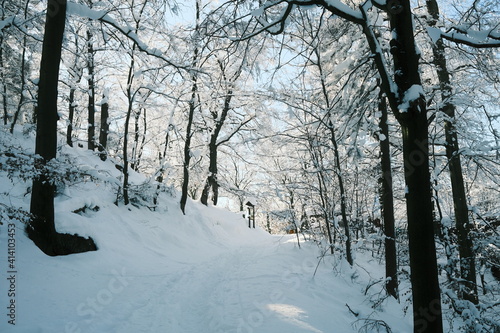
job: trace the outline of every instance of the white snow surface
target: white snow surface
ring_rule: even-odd
[[[427,32],[431,39],[434,44],[441,38],[441,30],[438,28],[431,27],[427,27]]]
[[[358,20],[362,20],[363,16],[361,15],[360,11],[356,10],[353,9],[339,0],[326,0],[325,2],[326,4],[335,8]]]
[[[402,102],[399,106],[399,109],[403,112],[407,112],[407,110],[410,106],[411,102],[412,103],[422,96],[425,96],[425,94],[422,86],[414,84],[404,93],[404,96]]]
[[[351,267],[336,256],[327,256],[320,261],[315,274],[321,252],[314,243],[301,240],[302,246],[298,247],[295,235],[270,235],[260,228],[249,229],[245,220],[239,214],[189,201],[185,217],[180,211],[177,198],[166,195],[160,197],[161,208],[155,211],[139,207],[114,205],[115,195],[107,184],[88,181],[66,187],[56,199],[56,226],[58,231],[94,237],[99,251],[56,257],[46,256],[26,237],[21,222],[15,222],[15,326],[8,323],[8,283],[4,283],[10,275],[7,263],[8,223],[0,224],[0,303],[1,307],[0,332],[118,332],[122,333],[153,332],[189,333],[252,332],[316,332],[341,333],[358,332],[365,319],[383,320],[396,332],[411,332],[411,308],[406,314],[401,310],[404,306],[387,297],[376,310],[370,297],[383,297],[384,292],[381,283],[373,284],[366,295],[368,282],[383,279],[383,265],[367,254],[357,254],[356,265]],[[10,181],[0,172],[0,203],[28,209],[30,195],[24,195],[28,184],[18,180]],[[75,163],[114,173],[116,169],[87,150],[64,148],[72,156]],[[84,206],[100,209],[79,214],[72,212]],[[145,180],[141,175],[134,175],[133,181]]]

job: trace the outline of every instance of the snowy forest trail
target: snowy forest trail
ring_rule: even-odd
[[[295,235],[272,236],[260,228],[249,229],[241,215],[210,207],[191,207],[191,213],[185,217],[176,209],[170,208],[158,213],[129,207],[118,207],[113,204],[101,205],[100,211],[81,216],[71,212],[82,204],[80,199],[69,199],[58,204],[59,230],[94,236],[99,247],[98,251],[69,256],[49,257],[43,254],[23,233],[19,226],[16,236],[16,326],[11,326],[5,321],[0,322],[0,332],[83,333],[282,333],[357,333],[361,322],[348,308],[354,309],[363,318],[381,318],[388,323],[401,328],[398,332],[411,332],[407,320],[401,321],[401,308],[396,302],[384,303],[388,311],[376,312],[362,291],[366,286],[366,281],[356,281],[363,272],[347,266],[345,260],[330,256],[317,265],[321,252],[315,242],[302,242],[299,249]],[[384,271],[375,269],[369,277],[379,280]],[[0,295],[7,295],[6,284],[0,284]],[[0,233],[0,244],[6,244],[6,233]],[[6,251],[0,251],[0,262],[6,262]]]
[[[311,308],[313,304],[302,296],[296,297],[301,287],[306,288],[310,298],[318,297],[323,293],[319,290],[313,290],[312,277],[316,264],[313,260],[297,261],[294,240],[284,239],[276,237],[272,241],[262,242],[252,246],[230,247],[202,262],[178,263],[171,274],[159,277],[143,276],[140,283],[142,291],[136,290],[133,294],[141,296],[129,304],[129,314],[117,330],[119,332],[244,332],[329,332],[328,327],[319,328],[314,326],[317,320],[311,322],[310,318],[315,316],[316,312],[322,310]],[[318,322],[327,324],[327,316]],[[307,279],[307,289],[304,283]]]

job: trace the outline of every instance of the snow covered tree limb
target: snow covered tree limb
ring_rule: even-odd
[[[398,96],[397,88],[396,88],[388,70],[386,66],[386,62],[379,43],[377,38],[369,22],[366,11],[368,10],[366,5],[370,3],[367,1],[365,4],[360,6],[361,12],[363,16],[363,20],[361,26],[363,27],[363,31],[369,45],[373,58],[381,79],[381,87],[386,94],[392,111],[397,113],[399,109],[398,106],[399,105],[397,96]]]
[[[292,10],[296,6],[311,6],[315,5],[324,8],[332,14],[358,25],[361,27],[366,37],[376,65],[381,77],[381,85],[388,98],[391,109],[397,113],[400,102],[398,97],[399,95],[395,84],[386,66],[386,62],[378,41],[366,12],[374,6],[383,10],[392,10],[387,6],[392,5],[384,0],[367,0],[359,6],[358,10],[353,9],[339,0],[278,0],[264,5],[251,13],[262,27],[241,38],[248,39],[266,31],[274,35],[282,33],[286,25],[285,23]],[[282,12],[279,18],[269,23],[261,18],[266,11],[285,2],[287,7]],[[278,25],[280,27],[276,30],[272,29]]]
[[[15,25],[15,21],[17,17],[15,15],[13,16],[7,17],[7,18],[1,21],[0,22],[0,31],[4,31],[3,30],[8,28],[14,25]]]
[[[455,26],[447,32],[442,31],[438,28],[430,27],[427,28],[428,33],[433,41],[434,42],[441,38],[454,42],[458,44],[462,44],[476,48],[489,48],[500,47],[500,33],[498,30],[492,29],[484,31],[479,31],[471,29],[464,29],[460,27]]]
[[[236,129],[232,131],[232,133],[227,136],[227,137],[220,140],[216,145],[219,146],[224,144],[230,141],[232,137],[236,134],[247,124],[252,121],[255,117],[253,116],[239,124]]]
[[[139,37],[131,26],[123,27],[105,11],[100,11],[94,10],[84,5],[71,2],[68,2],[67,11],[69,15],[75,15],[80,17],[98,21],[111,26],[120,32],[126,37],[132,41],[140,51],[145,53],[148,55],[153,56],[162,60],[169,65],[181,70],[189,71],[193,69],[188,65],[178,64],[173,62],[165,56],[161,50],[154,48],[150,48],[148,45],[141,41]]]
[[[34,19],[33,17],[27,19],[21,18],[17,15],[16,15],[5,18],[4,20],[0,20],[0,33],[5,33],[5,29],[6,30],[12,27],[16,28],[20,32],[25,35],[38,42],[43,42],[43,39],[35,34],[28,31],[26,27],[27,24]]]
[[[289,3],[300,6],[308,6],[315,5],[323,7],[329,11],[333,14],[351,22],[358,24],[363,24],[364,19],[360,11],[353,9],[339,0],[305,0],[307,1],[299,0],[294,0],[292,1],[288,1]]]
[[[235,38],[235,40],[245,40],[256,36],[263,32],[267,32],[273,35],[281,34],[285,29],[287,20],[293,9],[296,7],[319,6],[324,8],[334,15],[338,16],[349,21],[360,25],[363,24],[363,17],[360,11],[353,9],[339,0],[279,0],[269,2],[250,13],[234,20],[228,23],[233,23],[249,16],[253,17],[261,27],[239,38]],[[281,12],[279,16],[270,23],[261,17],[269,10],[283,4],[287,5]]]

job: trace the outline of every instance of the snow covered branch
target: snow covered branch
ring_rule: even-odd
[[[360,7],[363,19],[361,25],[363,27],[363,31],[367,39],[373,58],[381,79],[381,84],[382,88],[385,92],[392,110],[398,113],[398,91],[394,81],[391,77],[390,72],[386,65],[387,63],[378,40],[368,18],[367,11],[369,9],[370,1],[368,1]]]
[[[289,16],[294,8],[297,7],[318,6],[323,7],[333,14],[354,23],[359,24],[363,24],[363,18],[361,11],[353,9],[339,0],[278,0],[265,3],[264,5],[248,14],[233,21],[231,23],[249,16],[253,17],[261,27],[242,37],[236,40],[243,40],[251,38],[265,31],[274,35],[281,34],[284,30]],[[270,22],[267,21],[264,17],[267,11],[285,3],[285,6],[277,17]]]
[[[233,132],[226,137],[227,138],[222,138],[217,144],[217,146],[219,146],[226,143],[236,134],[241,130],[244,126],[255,118],[254,116],[253,116],[239,124],[236,129],[232,131]]]
[[[68,14],[102,22],[113,27],[122,33],[126,37],[132,41],[138,48],[141,51],[149,55],[160,59],[164,61],[169,65],[178,69],[191,70],[190,66],[175,63],[166,57],[161,50],[150,47],[142,41],[131,26],[123,27],[105,11],[100,11],[94,10],[84,5],[71,2],[68,2],[67,11]]]
[[[434,43],[440,38],[442,38],[456,43],[470,46],[476,48],[485,48],[500,47],[500,31],[493,29],[482,31],[471,29],[467,29],[457,26],[455,26],[446,33],[438,28],[428,27],[427,31]]]
[[[0,31],[2,31],[4,29],[8,28],[13,25],[16,18],[15,14],[14,16],[9,17],[3,20],[0,20]]]

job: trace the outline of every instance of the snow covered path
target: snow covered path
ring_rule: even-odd
[[[210,259],[195,263],[178,263],[169,268],[170,273],[156,276],[132,276],[124,294],[133,295],[134,299],[122,304],[122,321],[114,328],[116,332],[217,332],[331,332],[331,327],[337,327],[339,333],[352,331],[351,322],[349,318],[342,323],[330,321],[333,299],[326,300],[328,292],[315,284],[312,277],[316,264],[313,260],[297,261],[295,257],[300,254],[293,240],[275,238],[257,245],[237,248],[228,248],[226,252],[215,255]],[[88,326],[91,331],[98,332],[111,328],[103,324],[110,315],[106,310],[96,315]],[[337,306],[343,313],[347,312],[344,299],[338,300]],[[322,304],[330,303],[327,307]]]
[[[386,302],[387,311],[374,311],[362,291],[366,282],[356,282],[359,273],[332,257],[320,265],[314,277],[319,250],[314,243],[304,243],[298,249],[295,236],[272,236],[260,229],[248,229],[241,216],[217,208],[192,206],[187,216],[181,215],[174,203],[161,212],[112,205],[110,198],[96,197],[70,197],[57,203],[58,228],[59,232],[77,232],[82,235],[92,235],[99,247],[99,251],[62,257],[48,257],[42,254],[22,232],[22,225],[16,228],[16,325],[10,325],[5,318],[0,322],[0,332],[93,333],[150,333],[303,333],[307,332],[344,333],[357,332],[362,323],[347,308],[346,303],[364,318],[381,318],[393,327],[393,332],[410,332],[409,319],[402,319],[401,306]],[[76,208],[100,203],[100,211],[80,215],[71,212]],[[5,310],[7,290],[6,284],[0,284],[0,301]],[[1,229],[0,244],[6,244],[7,234]],[[0,252],[0,263],[6,263],[6,249]],[[6,269],[1,268],[1,280],[5,279]]]

